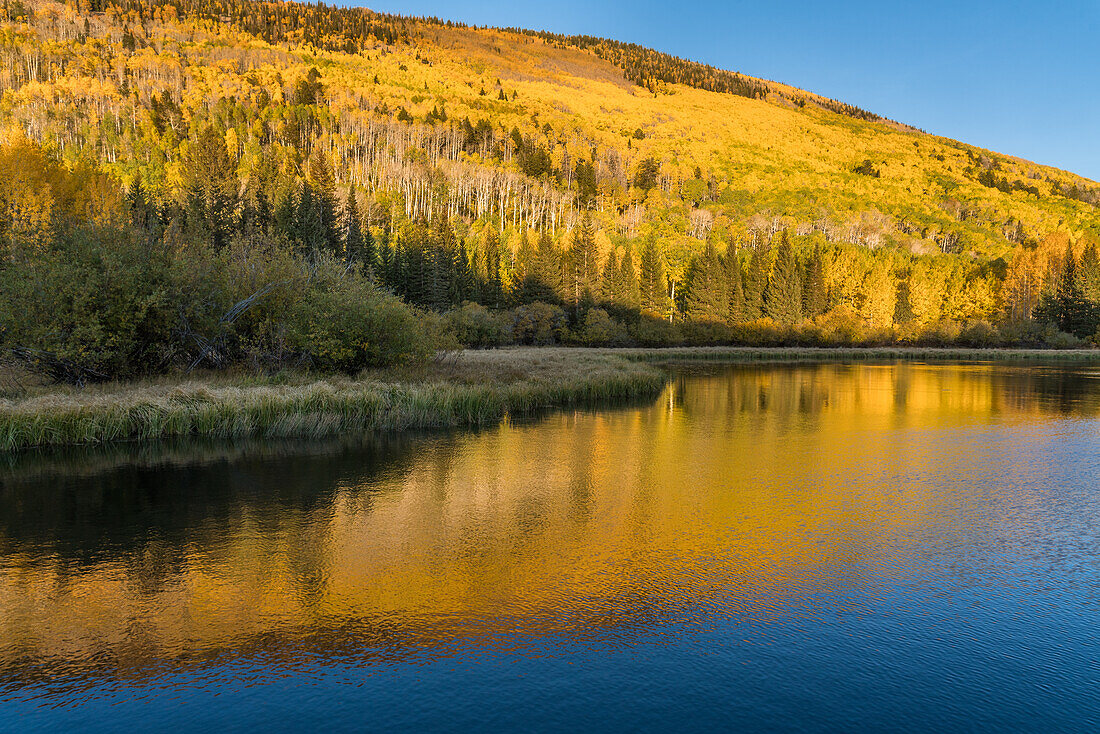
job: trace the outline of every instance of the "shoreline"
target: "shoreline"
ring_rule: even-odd
[[[257,376],[216,374],[99,385],[81,389],[59,386],[39,389],[20,397],[0,399],[0,452],[15,452],[33,448],[147,441],[178,437],[229,438],[318,438],[346,433],[485,426],[509,416],[583,404],[656,395],[670,379],[662,365],[697,363],[760,363],[892,361],[1005,362],[1076,364],[1100,363],[1100,350],[1058,350],[911,348],[688,347],[684,348],[520,348],[454,352],[426,365],[367,373],[359,377],[300,375]]]

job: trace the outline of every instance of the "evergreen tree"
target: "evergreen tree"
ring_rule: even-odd
[[[703,254],[693,257],[685,277],[683,304],[683,312],[689,320],[701,322],[726,322],[729,316],[729,297],[725,277],[725,270],[716,251],[713,240],[708,239]]]
[[[743,286],[743,280],[740,262],[735,246],[731,244],[727,249],[723,262],[728,296],[728,319],[731,324],[746,322],[746,307]]]
[[[827,305],[827,294],[824,279],[824,268],[823,257],[820,245],[815,245],[812,256],[807,266],[803,290],[803,315],[808,319],[813,319],[825,312]]]
[[[540,232],[532,266],[523,284],[521,302],[528,303],[535,302],[558,303],[564,300],[563,266],[560,252],[545,230]]]
[[[640,292],[639,279],[633,263],[632,247],[627,243],[624,254],[620,262],[620,273],[619,277],[620,299],[619,305],[635,311],[639,310],[640,298]]]
[[[1071,246],[1067,244],[1060,275],[1055,290],[1043,296],[1036,311],[1036,318],[1053,323],[1062,331],[1083,338],[1096,334],[1100,315],[1097,306],[1086,298],[1083,291],[1078,269],[1078,265]]]
[[[620,269],[615,250],[613,248],[609,253],[603,269],[600,281],[600,294],[602,302],[609,304],[617,304],[620,300]]]
[[[481,301],[484,305],[492,307],[500,307],[504,305],[504,298],[501,268],[501,248],[500,237],[495,228],[489,227],[486,232],[483,248],[482,270],[484,274],[484,284],[482,288]]]
[[[670,311],[670,303],[664,267],[664,260],[654,237],[649,236],[644,243],[641,256],[639,285],[640,293],[640,307],[642,312],[663,318],[668,318]]]
[[[226,147],[224,137],[213,125],[207,124],[188,148],[182,168],[189,223],[197,232],[202,232],[217,249],[224,247],[233,229],[233,220],[237,205],[238,183],[235,166]]]
[[[512,274],[510,293],[510,301],[514,304],[526,303],[529,287],[533,280],[537,265],[537,255],[526,228],[522,227],[520,233],[520,240],[516,251],[514,268]]]
[[[459,305],[465,301],[476,301],[479,296],[476,279],[466,245],[456,239],[453,245],[454,274],[452,279],[450,296],[452,304]]]
[[[755,244],[749,263],[743,286],[744,296],[744,316],[746,321],[751,321],[761,318],[764,314],[764,293],[767,283],[767,267],[768,249],[762,240],[758,240]]]
[[[308,183],[303,183],[300,190],[293,224],[292,237],[304,252],[310,252],[319,250],[326,245],[325,227],[321,217],[320,210],[312,186]]]
[[[158,227],[158,216],[155,204],[151,200],[142,183],[140,173],[135,178],[127,193],[127,202],[130,209],[131,221],[134,226],[151,232]]]
[[[373,266],[373,260],[372,253],[368,253],[369,232],[365,236],[362,229],[358,212],[354,183],[349,188],[347,199],[344,208],[344,254],[347,261],[360,261],[368,268]]]
[[[573,233],[573,245],[570,251],[569,261],[571,276],[571,288],[570,299],[573,304],[594,300],[598,285],[598,252],[596,247],[593,224],[589,212],[585,211],[580,223]]]
[[[774,321],[787,325],[794,325],[802,319],[802,295],[801,272],[786,230],[781,233],[775,264],[765,292],[765,314]]]
[[[335,181],[332,168],[321,146],[315,145],[309,161],[308,180],[315,200],[315,204],[322,227],[324,245],[335,255],[341,255],[342,240],[337,213],[338,209]]]
[[[1100,251],[1096,242],[1090,239],[1085,246],[1078,269],[1081,289],[1086,299],[1095,304],[1100,304]]]

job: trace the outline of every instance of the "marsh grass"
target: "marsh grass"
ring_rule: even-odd
[[[598,353],[612,352],[626,359],[663,364],[705,361],[734,363],[755,362],[841,362],[874,361],[979,362],[1057,363],[1100,364],[1100,349],[1026,349],[902,347],[685,347],[684,348],[591,350]]]
[[[315,378],[305,374],[269,377],[223,376],[175,381],[168,379],[132,384],[106,384],[84,389],[29,390],[23,397],[0,399],[0,452],[34,447],[148,440],[190,436],[214,438],[318,438],[342,433],[486,425],[509,415],[522,415],[553,407],[656,394],[668,378],[659,368],[609,353],[528,349],[497,352],[462,352],[425,366],[389,372],[366,373],[356,379],[340,377]]]
[[[953,361],[1100,364],[1100,350],[941,349],[937,348],[703,348],[605,349],[519,348],[451,353],[424,365],[364,373],[356,378],[288,372],[271,376],[218,373],[181,378],[75,388],[23,383],[0,396],[0,451],[9,452],[33,447],[94,444],[184,437],[225,438],[319,438],[355,432],[479,426],[556,407],[655,395],[669,378],[659,365],[700,362],[746,363],[751,362]]]

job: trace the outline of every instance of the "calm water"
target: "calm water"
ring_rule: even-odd
[[[1100,715],[1100,370],[978,365],[907,365],[713,368],[683,371],[660,399],[642,405],[566,413],[478,432],[305,444],[175,445],[17,457],[0,463],[0,730],[297,731],[524,729],[831,731],[1096,731]]]

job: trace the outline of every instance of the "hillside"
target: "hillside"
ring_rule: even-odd
[[[381,282],[411,302],[443,312],[469,299],[497,307],[534,300],[576,302],[587,288],[595,299],[689,320],[798,322],[843,307],[874,326],[1030,316],[1057,278],[1067,244],[1082,258],[1100,230],[1100,185],[1074,174],[928,134],[857,108],[775,82],[759,80],[605,39],[483,28],[316,5],[228,0],[69,0],[4,0],[0,39],[0,123],[12,165],[37,159],[19,146],[40,149],[79,182],[107,176],[74,204],[85,218],[103,222],[125,210],[161,237],[209,239],[216,247],[261,233],[308,248],[325,245],[351,259],[354,247]],[[63,195],[31,224],[14,220],[39,204],[18,199],[42,174],[22,171],[7,195],[9,230],[51,226],[66,212]],[[781,277],[797,278],[802,309],[765,308],[767,283]],[[436,273],[440,251],[447,250],[448,272]],[[555,271],[538,284],[528,282],[541,269]],[[462,267],[478,285],[462,286]],[[786,265],[781,233],[792,254]]]

